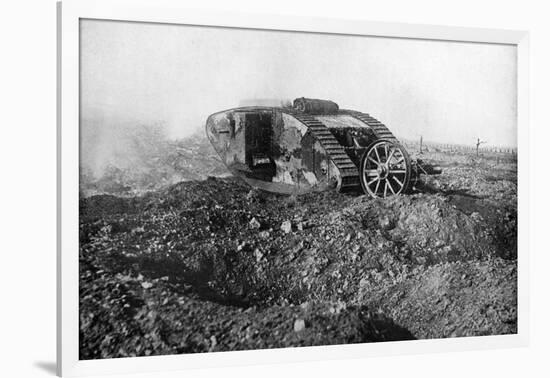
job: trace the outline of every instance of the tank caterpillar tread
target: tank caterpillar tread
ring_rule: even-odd
[[[317,139],[325,149],[329,156],[341,173],[341,179],[338,187],[340,191],[345,191],[357,189],[360,187],[359,173],[356,165],[350,158],[329,129],[320,121],[312,116],[305,114],[294,113],[293,116],[307,126],[309,130]]]
[[[373,131],[377,138],[382,139],[390,140],[398,142],[397,138],[393,134],[384,124],[373,117],[367,113],[362,113],[360,112],[347,110],[346,112],[368,125]]]

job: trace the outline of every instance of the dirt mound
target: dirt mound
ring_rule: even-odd
[[[515,262],[498,259],[481,262],[473,261],[440,264],[426,269],[416,269],[407,277],[401,277],[391,285],[362,286],[360,295],[370,308],[378,308],[414,334],[417,338],[435,338],[508,334],[517,332],[517,303],[516,292],[517,270]]]
[[[80,359],[86,359],[161,354],[186,353],[283,347],[374,342],[415,339],[413,335],[382,314],[374,313],[363,306],[346,306],[341,303],[318,302],[314,303],[304,303],[300,306],[273,306],[266,308],[229,306],[198,298],[192,293],[187,293],[185,287],[175,286],[167,276],[156,279],[120,274],[111,277],[104,271],[89,265],[82,270],[80,319],[81,337]]]
[[[138,197],[93,196],[81,199],[80,260],[81,358],[89,358],[330,344],[406,339],[516,333],[516,231],[515,202],[508,191],[499,202],[458,190],[437,189],[433,181],[425,192],[383,200],[331,192],[286,197],[257,191],[234,179],[211,178],[203,181],[182,182]],[[441,181],[440,186],[455,184]]]

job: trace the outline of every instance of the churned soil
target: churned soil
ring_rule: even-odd
[[[236,178],[218,178],[181,182],[135,196],[96,195],[80,199],[80,359],[339,344],[517,333],[517,187],[515,159],[497,156],[484,157],[434,152],[427,156],[444,167],[442,176],[428,177],[413,193],[383,200],[358,194],[314,193],[298,196],[283,196],[254,190]]]

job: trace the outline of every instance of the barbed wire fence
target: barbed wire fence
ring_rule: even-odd
[[[511,155],[517,155],[517,148],[486,145],[477,147],[475,142],[471,145],[437,143],[424,140],[422,138],[417,141],[414,141],[405,139],[401,139],[401,143],[412,152],[413,151],[418,152],[422,151],[427,152],[432,151],[473,153],[474,155],[477,149],[481,153],[495,153]]]

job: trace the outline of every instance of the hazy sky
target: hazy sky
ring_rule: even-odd
[[[359,110],[369,113],[383,122],[399,137],[416,139],[421,135],[427,140],[448,143],[473,144],[478,136],[492,145],[516,146],[516,50],[515,46],[317,34],[85,20],[81,24],[81,104],[82,128],[115,128],[119,124],[164,122],[172,138],[184,136],[203,126],[207,116],[213,112],[237,106],[250,99],[293,99],[301,96],[334,100],[343,108]]]

